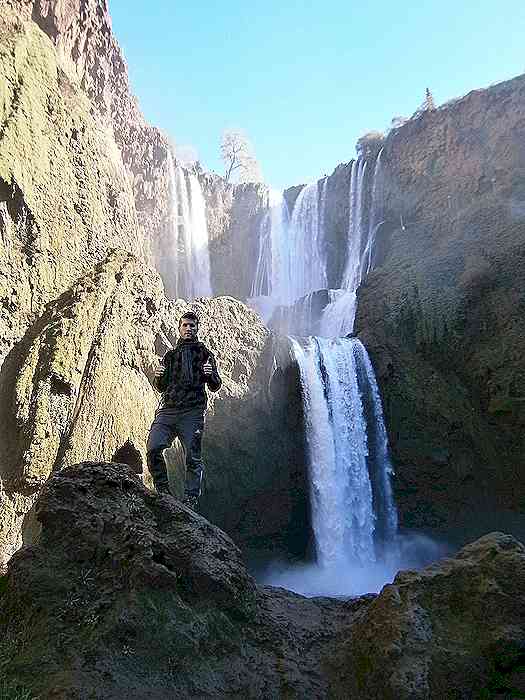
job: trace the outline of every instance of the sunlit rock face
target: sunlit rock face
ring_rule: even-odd
[[[294,379],[287,364],[270,378],[276,352],[272,338],[255,313],[233,298],[223,297],[191,303],[166,301],[159,276],[130,254],[117,250],[49,305],[25,337],[12,351],[3,364],[0,413],[5,430],[1,451],[0,551],[2,563],[34,534],[33,502],[51,474],[80,459],[127,461],[149,481],[145,466],[147,433],[160,397],[150,384],[163,352],[176,343],[179,316],[191,308],[201,317],[200,338],[214,352],[223,381],[222,390],[211,397],[204,446],[208,469],[203,507],[210,517],[234,535],[241,544],[254,544],[266,538],[285,548],[284,541],[297,539],[294,529],[306,523],[304,477],[299,402],[293,403]],[[305,527],[298,546],[304,549],[309,530]],[[292,437],[286,431],[291,425]]]
[[[378,265],[359,290],[356,329],[368,347],[378,373],[397,471],[396,496],[404,526],[430,527],[476,535],[491,527],[507,527],[523,537],[525,526],[520,518],[525,500],[525,479],[523,475],[525,382],[522,359],[525,351],[525,214],[525,78],[521,77],[469,95],[436,111],[428,112],[389,134],[383,152],[385,199],[384,223],[378,231]]]
[[[0,443],[0,518],[2,561],[33,535],[32,504],[50,473],[76,460],[127,458],[137,471],[145,461],[145,441],[158,399],[149,381],[159,356],[176,340],[178,315],[189,308],[184,302],[167,303],[155,268],[172,238],[173,219],[168,144],[158,131],[146,124],[130,91],[125,63],[113,35],[105,2],[13,2],[1,1],[0,26],[1,40],[0,75],[5,89],[0,140],[0,218],[2,277],[0,281],[0,389],[2,417],[10,429]],[[286,537],[292,509],[304,496],[290,497],[290,478],[302,480],[301,435],[294,412],[285,411],[285,419],[294,423],[294,449],[278,422],[287,400],[274,407],[268,391],[274,341],[255,315],[234,299],[196,304],[203,317],[202,338],[215,350],[225,380],[207,430],[209,475],[206,503],[209,512],[243,541],[257,535]],[[226,279],[238,279],[236,294],[241,298],[250,292],[250,248],[244,249],[245,220],[256,221],[268,191],[262,186],[229,186],[220,178],[193,168],[207,202],[206,213],[211,244],[222,246],[226,229],[233,235],[226,256],[212,255],[212,285],[224,291]],[[247,263],[241,279],[235,260],[241,250]],[[262,503],[274,503],[273,510],[256,503],[258,492]],[[273,468],[265,472],[265,456],[272,460]]]

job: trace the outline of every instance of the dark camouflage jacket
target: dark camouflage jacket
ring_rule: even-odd
[[[162,361],[164,367],[162,375],[154,381],[156,388],[163,393],[161,406],[183,410],[194,408],[200,408],[204,411],[207,404],[206,384],[213,393],[220,388],[222,383],[218,373],[215,357],[200,341],[191,341],[179,340],[176,346],[166,353]],[[209,377],[205,376],[202,367],[209,360],[212,366],[212,373]]]

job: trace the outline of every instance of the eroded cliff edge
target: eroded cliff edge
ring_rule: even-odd
[[[356,329],[369,349],[378,373],[397,471],[396,498],[405,527],[428,527],[477,535],[494,525],[509,527],[524,537],[525,476],[524,468],[525,374],[523,364],[525,343],[525,77],[521,77],[471,94],[438,110],[427,112],[390,133],[384,144],[384,223],[378,228],[378,264],[359,290]]]

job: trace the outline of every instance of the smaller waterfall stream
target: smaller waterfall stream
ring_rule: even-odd
[[[206,206],[199,180],[195,174],[175,165],[172,155],[168,152],[168,168],[172,217],[171,233],[169,237],[169,250],[161,251],[161,256],[165,256],[171,264],[170,267],[163,259],[160,266],[164,276],[169,278],[166,287],[173,291],[173,296],[189,299],[213,295],[210,277],[210,268],[207,225],[206,220]]]
[[[353,162],[350,180],[349,224],[348,229],[346,263],[340,290],[335,293],[333,302],[326,307],[321,318],[321,334],[328,337],[339,336],[344,336],[352,332],[355,320],[357,297],[357,290],[362,279],[363,217],[363,207],[364,203],[363,186],[368,161],[359,159]]]

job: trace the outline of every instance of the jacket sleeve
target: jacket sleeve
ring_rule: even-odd
[[[169,373],[171,354],[170,350],[164,356],[162,360],[163,370],[162,374],[160,376],[153,379],[153,383],[156,389],[161,392],[165,391],[168,386],[170,378]]]
[[[222,381],[218,373],[218,371],[215,356],[209,351],[208,359],[212,366],[212,372],[210,376],[206,378],[206,381],[210,390],[214,392],[218,391],[222,385]]]

